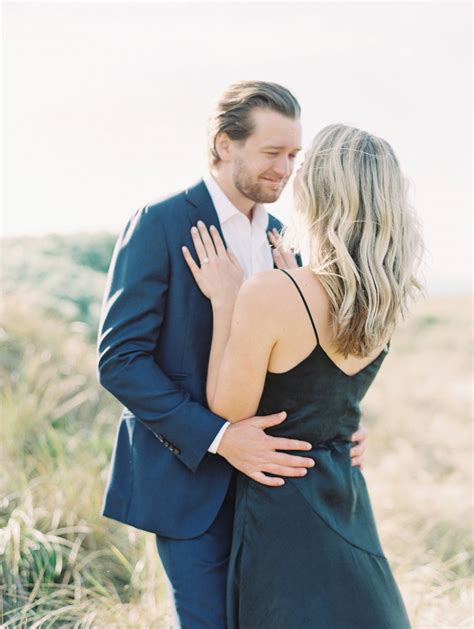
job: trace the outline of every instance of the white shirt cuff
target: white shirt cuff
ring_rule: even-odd
[[[224,424],[219,431],[210,445],[208,449],[208,452],[215,454],[217,454],[217,451],[223,436],[226,430],[229,426],[231,422],[225,422]]]

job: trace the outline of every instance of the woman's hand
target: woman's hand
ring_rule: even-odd
[[[200,267],[196,263],[188,248],[183,245],[182,249],[184,258],[189,267],[198,286],[204,295],[209,298],[214,306],[229,306],[233,307],[239,290],[244,280],[244,272],[234,254],[226,249],[217,228],[212,225],[209,231],[203,221],[198,221],[198,227],[191,228],[191,234],[198,257]]]
[[[295,256],[292,251],[283,248],[281,241],[281,237],[277,229],[273,227],[273,231],[268,231],[268,236],[270,241],[273,246],[272,251],[275,264],[280,269],[288,269],[297,268],[298,264]]]

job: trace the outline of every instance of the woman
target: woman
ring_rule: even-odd
[[[311,442],[313,449],[306,454],[315,459],[317,465],[285,480],[271,475],[271,487],[239,473],[238,477],[233,541],[228,578],[228,627],[248,629],[346,629],[401,629],[410,626],[405,608],[379,540],[363,473],[349,462],[350,436],[360,422],[359,404],[374,379],[388,351],[394,329],[407,310],[408,300],[420,286],[414,274],[421,254],[421,239],[416,220],[406,202],[405,183],[392,148],[383,140],[358,129],[332,124],[317,135],[295,180],[296,215],[302,228],[286,235],[287,242],[299,247],[303,239],[309,244],[310,262],[306,267],[270,271],[256,275],[242,284],[242,272],[233,254],[226,251],[216,228],[192,230],[200,267],[185,248],[183,254],[201,290],[212,302],[214,325],[207,383],[209,408],[233,423],[255,414],[265,415],[285,409],[287,421],[267,431],[276,436],[290,436]]]

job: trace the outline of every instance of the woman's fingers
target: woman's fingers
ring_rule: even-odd
[[[274,261],[277,268],[282,269],[298,268],[298,264],[292,251],[284,249],[281,242],[281,237],[277,230],[274,229],[273,232],[268,232],[269,238],[273,246],[272,251]]]
[[[241,266],[236,256],[229,250],[227,250],[218,229],[213,225],[208,229],[202,221],[198,221],[197,227],[193,226],[191,229],[191,234],[201,267],[205,264],[217,258],[227,257],[230,262],[238,269],[243,271]]]
[[[195,280],[197,281],[200,269],[194,260],[189,250],[186,246],[183,246],[182,249],[183,255],[187,264],[191,271]]]
[[[274,261],[275,263],[278,268],[285,268],[285,266],[283,258],[281,254],[278,250],[279,249],[274,249],[272,250]]]
[[[273,246],[272,251],[274,261],[277,268],[287,268],[287,262],[285,259],[284,253],[281,249],[281,237],[278,231],[274,227],[272,231],[268,231],[268,236],[270,241]]]
[[[277,244],[277,245],[281,244],[282,238],[282,236],[280,232],[275,228],[273,228],[272,231],[273,236],[275,241]]]
[[[202,267],[203,263],[209,262],[209,258],[206,250],[202,241],[200,233],[197,228],[193,226],[191,229],[191,235],[196,252],[198,256],[199,262]]]
[[[267,232],[269,239],[271,243],[275,249],[279,247],[281,243],[281,238],[279,232],[274,229],[271,231]]]
[[[204,247],[206,251],[207,258],[211,260],[216,257],[216,250],[212,239],[206,226],[203,221],[198,221],[197,226],[198,226],[199,234],[202,240]]]
[[[226,256],[226,249],[222,239],[218,230],[213,224],[210,228],[210,232],[213,242],[214,246],[218,256]]]

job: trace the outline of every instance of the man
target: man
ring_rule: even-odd
[[[110,476],[103,507],[103,515],[156,534],[157,547],[166,572],[173,586],[175,602],[182,628],[225,628],[225,581],[232,532],[234,468],[267,485],[268,473],[279,476],[294,476],[314,462],[307,457],[282,452],[308,449],[311,445],[294,439],[278,439],[265,434],[264,429],[285,420],[284,412],[270,417],[255,417],[230,425],[207,409],[205,396],[207,366],[212,335],[212,313],[210,304],[198,289],[183,257],[181,247],[186,244],[192,251],[190,229],[200,221],[218,228],[228,248],[234,252],[248,276],[275,266],[268,238],[274,229],[281,231],[281,222],[267,213],[261,204],[277,201],[290,175],[301,144],[300,107],[290,91],[273,83],[243,81],[230,86],[223,94],[210,118],[209,135],[210,173],[193,187],[160,202],[146,206],[132,217],[116,244],[109,274],[99,338],[99,381],[126,406],[119,425]],[[360,464],[365,447],[366,429],[360,429],[352,438],[360,443],[352,449],[352,464]],[[278,257],[279,266],[290,263]]]

